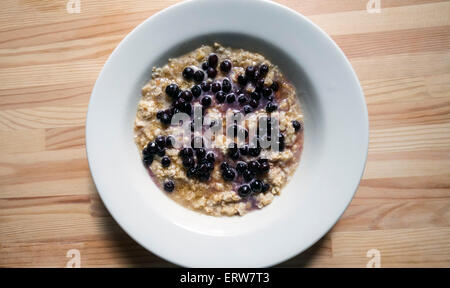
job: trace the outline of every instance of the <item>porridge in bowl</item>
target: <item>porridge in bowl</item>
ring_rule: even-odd
[[[244,50],[224,47],[216,43],[211,46],[205,45],[183,56],[170,59],[167,65],[153,69],[150,81],[143,87],[135,121],[135,141],[140,151],[144,165],[155,183],[174,200],[186,207],[209,215],[220,216],[244,215],[253,209],[260,209],[272,202],[297,168],[303,146],[303,116],[295,89],[286,79],[277,67],[261,55]]]

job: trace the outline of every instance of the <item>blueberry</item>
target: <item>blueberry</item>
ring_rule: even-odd
[[[202,92],[202,88],[198,85],[194,85],[191,89],[191,91],[192,95],[196,98],[200,96]]]
[[[269,190],[270,186],[269,184],[264,182],[262,185],[262,187],[261,192],[265,192]]]
[[[165,142],[165,146],[168,148],[173,148],[173,144],[174,145],[176,140],[175,139],[173,136],[170,135],[166,137]]]
[[[169,113],[164,113],[161,117],[160,121],[164,124],[166,125],[170,124],[171,120],[171,115],[167,114]]]
[[[251,193],[252,191],[250,187],[248,186],[250,185],[243,185],[238,188],[238,195],[243,198],[244,198],[248,197]]]
[[[269,67],[267,66],[268,65],[262,64],[259,69],[260,75],[263,77],[268,73],[269,69]]]
[[[193,158],[191,157],[190,157],[183,159],[183,161],[182,162],[184,167],[189,168],[193,167],[195,164],[195,162]]]
[[[240,154],[246,156],[244,155],[248,155],[249,151],[249,148],[247,144],[245,145],[244,146],[239,148]]]
[[[170,164],[171,162],[169,157],[167,156],[165,156],[161,158],[161,163],[163,167],[167,167],[171,165]]]
[[[166,143],[166,140],[164,136],[160,135],[156,137],[155,142],[158,146],[164,148]]]
[[[259,93],[255,91],[253,91],[250,95],[251,99],[256,100],[257,100],[257,101],[261,99],[261,97],[260,93]]]
[[[205,73],[203,71],[199,70],[197,70],[194,74],[194,76],[193,77],[196,82],[200,82],[204,80]]]
[[[172,192],[174,190],[175,186],[173,181],[171,180],[167,180],[166,182],[165,180],[163,187],[164,185],[164,190],[168,192]]]
[[[193,156],[193,149],[189,147],[187,147],[182,149],[181,149],[179,153],[179,156],[184,159],[189,158]]]
[[[211,84],[209,82],[203,81],[201,84],[201,89],[205,92],[209,91],[211,88]],[[220,88],[219,89],[220,91]]]
[[[227,93],[231,91],[232,87],[231,83],[229,79],[225,78],[224,80],[223,78],[222,85],[222,91],[226,93]]]
[[[255,148],[249,148],[249,155],[255,157],[259,156],[261,151],[261,148],[257,147],[253,147]]]
[[[235,94],[233,93],[231,93],[227,95],[226,98],[227,103],[231,103],[230,104],[234,102],[236,98]]]
[[[245,71],[245,75],[246,75],[248,79],[253,79],[255,74],[255,68],[252,66],[248,66]]]
[[[194,178],[196,176],[197,172],[197,168],[195,166],[193,167],[188,168],[186,172],[186,176],[189,178]]]
[[[206,167],[208,171],[213,171],[214,169],[214,163],[208,162],[205,163],[205,167]]]
[[[204,96],[201,100],[202,107],[203,105],[205,108],[209,106],[210,106],[212,101],[210,96]]]
[[[245,95],[244,94],[241,94],[240,96],[239,94],[238,101],[241,105],[243,105],[247,103],[247,99]]]
[[[246,170],[248,166],[245,162],[239,161],[236,165],[236,171],[240,174],[241,174]]]
[[[248,169],[244,171],[242,175],[244,180],[247,182],[250,182],[253,178],[254,180],[255,174],[255,173]]]
[[[274,81],[271,86],[271,88],[273,91],[277,91],[279,90],[279,86],[280,86],[278,82]]]
[[[144,150],[147,152],[144,154],[149,154],[149,155],[151,154],[152,155],[157,153],[157,149],[158,147],[156,143],[154,142],[149,142]]]
[[[247,84],[248,80],[246,76],[244,75],[239,75],[237,78],[238,83],[243,86],[245,86]]]
[[[224,161],[224,162],[221,163],[220,168],[222,171],[228,169],[229,168],[229,164],[228,163]]]
[[[256,179],[254,180],[250,183],[251,190],[256,193],[262,192],[261,191],[263,185],[261,181]]]
[[[266,106],[266,111],[269,113],[273,112],[278,109],[277,103],[276,105],[274,102],[268,102]]]
[[[260,163],[257,161],[250,161],[248,164],[248,169],[256,173],[260,168]]]
[[[191,91],[187,90],[183,91],[182,90],[180,97],[184,99],[186,102],[190,102],[191,101],[193,97],[193,93]]]
[[[157,150],[156,154],[161,157],[163,157],[165,155],[165,151],[164,147],[157,146]]]
[[[266,173],[270,170],[270,166],[268,162],[264,162],[263,164],[262,162],[260,169],[261,169],[260,172],[262,173]]]
[[[179,88],[177,84],[171,84],[167,86],[165,90],[166,93],[169,97],[174,98],[178,95],[179,91]]]
[[[225,73],[228,73],[231,69],[232,64],[231,63],[229,60],[223,60],[225,61],[221,62],[220,66],[220,70]]]
[[[267,87],[265,87],[262,89],[262,93],[264,97],[267,97],[271,95],[272,93],[272,89]]]
[[[221,90],[221,86],[220,82],[216,81],[217,82],[213,82],[211,86],[211,89],[213,93],[215,93]]]
[[[274,99],[273,95],[271,95],[267,97],[267,100],[270,102],[274,101]]]
[[[225,181],[230,181],[234,180],[234,179],[236,175],[236,174],[232,168],[228,168],[226,169],[222,172],[222,176]]]
[[[210,54],[208,57],[208,63],[210,67],[215,68],[217,66],[218,62],[218,56],[215,54]]]
[[[205,157],[206,161],[209,163],[214,163],[215,161],[215,156],[214,152],[211,151],[207,153]]]
[[[199,148],[197,149],[196,149],[195,153],[197,157],[197,159],[203,159],[205,157],[206,151],[204,148]]]
[[[231,153],[230,152],[229,157],[234,160],[238,160],[240,156],[240,155],[239,151],[235,151]]]
[[[215,78],[217,74],[217,70],[211,67],[210,66],[207,70],[207,74],[209,78]]]
[[[257,100],[252,99],[249,104],[250,104],[251,107],[256,108],[258,107],[259,103]]]
[[[217,102],[219,103],[223,103],[225,101],[226,97],[224,92],[222,91],[220,91],[216,93],[215,96]]]
[[[244,112],[244,114],[248,114],[252,112],[252,110],[253,110],[251,106],[247,105],[246,104],[243,108]]]
[[[260,77],[260,72],[257,70],[255,70],[253,78],[254,81],[257,81]]]
[[[301,123],[299,121],[295,120],[293,120],[292,123],[293,126],[295,131],[299,131],[301,128]]]
[[[185,79],[188,80],[192,79],[194,75],[194,71],[191,67],[187,67],[183,70],[182,74]]]
[[[204,61],[206,62],[203,62],[201,68],[202,66],[202,69],[206,71],[209,67],[209,66],[208,62]]]
[[[144,155],[143,160],[144,166],[149,167],[152,163],[154,158],[153,154],[147,154],[149,155]]]

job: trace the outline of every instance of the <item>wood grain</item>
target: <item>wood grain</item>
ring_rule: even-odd
[[[92,87],[107,57],[126,34],[149,16],[177,2],[164,0],[105,1],[81,0],[81,14],[67,14],[64,1],[2,0],[0,13],[0,267],[65,267],[68,260],[66,254],[69,249],[79,249],[83,267],[170,267],[175,266],[148,252],[128,237],[110,216],[99,197],[91,178],[86,158],[84,134],[85,116]],[[368,106],[370,122],[370,144],[366,171],[353,201],[333,229],[321,240],[305,252],[278,266],[284,267],[365,267],[371,258],[366,255],[368,250],[377,249],[381,254],[381,267],[450,267],[450,2],[435,0],[381,0],[381,13],[369,14],[366,10],[367,0],[278,0],[283,4],[307,16],[326,31],[338,44],[349,58],[361,82]]]

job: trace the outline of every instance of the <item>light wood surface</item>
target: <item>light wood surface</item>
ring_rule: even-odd
[[[87,107],[93,85],[107,57],[126,34],[146,18],[178,1],[156,0],[81,0],[81,14],[69,14],[66,10],[66,0],[1,0],[0,9],[0,266],[37,267],[65,267],[69,259],[65,255],[70,248],[80,250],[82,267],[127,267],[146,266],[157,267],[173,265],[146,251],[122,231],[103,206],[90,176],[85,151],[84,127]],[[360,80],[367,100],[370,122],[370,147],[365,174],[353,201],[335,227],[320,241],[306,252],[280,265],[292,267],[365,267],[373,257],[367,257],[367,250],[378,249],[382,267],[450,267],[450,1],[428,0],[381,0],[381,13],[367,13],[366,8],[367,0],[281,0],[279,2],[305,15],[329,33],[349,58]]]

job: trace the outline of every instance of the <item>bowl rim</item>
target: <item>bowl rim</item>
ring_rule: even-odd
[[[186,266],[187,263],[164,254],[157,251],[145,243],[130,231],[126,223],[122,222],[121,217],[116,212],[108,203],[106,193],[103,189],[98,189],[99,185],[98,181],[97,170],[94,163],[94,156],[89,144],[92,135],[90,125],[94,116],[91,116],[95,113],[93,106],[94,95],[99,88],[101,79],[105,73],[105,69],[119,51],[129,40],[134,35],[139,33],[146,25],[150,25],[153,20],[159,17],[163,17],[175,9],[179,9],[197,2],[202,2],[205,0],[186,0],[170,6],[152,15],[146,19],[125,36],[110,55],[106,61],[94,85],[88,107],[86,119],[86,130],[85,134],[86,140],[86,152],[92,179],[103,202],[109,213],[122,229],[135,241],[156,255],[166,260],[181,266]],[[369,123],[367,107],[363,91],[358,78],[353,68],[344,53],[328,34],[308,18],[294,10],[278,3],[267,0],[249,0],[256,3],[259,2],[284,10],[284,12],[292,14],[300,18],[307,23],[317,32],[327,39],[345,62],[347,70],[351,71],[353,79],[358,86],[359,93],[362,103],[362,113],[365,129],[367,136],[362,144],[365,152],[361,160],[362,168],[358,180],[349,199],[343,208],[339,216],[327,227],[307,246],[288,257],[282,257],[275,261],[268,263],[264,263],[264,266],[270,266],[279,264],[292,258],[308,249],[328,233],[341,217],[351,202],[358,188],[365,170],[368,155],[369,137]],[[208,0],[212,2],[216,0]],[[220,0],[215,1],[220,3]]]

